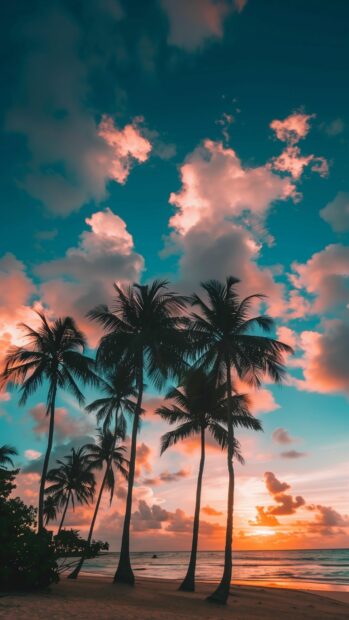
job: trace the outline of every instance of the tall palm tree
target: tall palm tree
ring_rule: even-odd
[[[168,284],[164,281],[155,281],[149,285],[133,285],[124,289],[115,284],[116,296],[112,310],[105,306],[100,306],[89,312],[89,317],[99,322],[107,333],[102,337],[97,353],[97,362],[106,368],[124,363],[134,368],[137,394],[137,398],[132,429],[128,488],[119,564],[113,580],[134,585],[134,577],[130,560],[130,526],[132,507],[132,496],[135,472],[137,435],[142,408],[145,374],[159,388],[167,378],[181,372],[182,366],[182,353],[184,346],[183,334],[180,329],[183,323],[181,315],[185,307],[185,298],[168,290]]]
[[[226,427],[226,384],[217,384],[216,379],[212,374],[208,375],[200,368],[194,369],[188,372],[180,389],[174,387],[166,394],[166,399],[170,399],[174,402],[169,406],[162,406],[155,411],[170,424],[177,424],[176,428],[163,435],[161,439],[161,455],[165,452],[169,447],[189,437],[200,435],[201,453],[197,484],[192,543],[190,559],[186,575],[179,589],[186,591],[195,591],[195,575],[198,541],[202,482],[205,460],[205,448],[206,432],[210,433],[222,448],[226,448],[228,443],[228,435]],[[232,401],[233,425],[256,430],[262,430],[260,422],[250,414],[248,398],[244,395],[233,395]],[[239,449],[239,444],[234,438],[234,454],[238,461],[243,462]]]
[[[26,332],[24,337],[28,340],[28,347],[14,347],[10,349],[5,361],[5,367],[2,377],[2,384],[11,383],[21,385],[21,396],[18,404],[24,405],[32,394],[47,380],[48,390],[46,404],[46,413],[49,417],[49,425],[48,440],[40,484],[38,508],[38,531],[43,530],[43,520],[44,494],[46,478],[53,441],[56,397],[58,389],[63,389],[71,392],[80,404],[84,404],[84,396],[78,386],[77,382],[97,384],[97,378],[93,371],[93,360],[84,354],[86,343],[83,333],[79,330],[71,317],[59,318],[49,324],[44,314],[38,312],[40,319],[40,325],[36,331],[28,325],[22,325]]]
[[[91,540],[95,522],[99,508],[100,502],[105,485],[108,484],[108,479],[112,482],[114,474],[112,470],[113,456],[115,449],[116,442],[118,438],[125,439],[126,427],[125,413],[134,413],[135,407],[135,402],[129,398],[136,396],[136,391],[134,385],[134,369],[128,364],[121,363],[115,368],[106,369],[104,378],[101,382],[100,386],[105,396],[94,401],[86,407],[86,411],[96,413],[97,423],[103,423],[104,453],[108,453],[105,472],[89,533],[89,544]],[[85,558],[85,554],[83,554],[77,566],[67,578],[74,579],[78,577]],[[113,446],[109,445],[108,440],[111,434],[109,429],[114,422],[113,442]],[[104,461],[98,458],[101,468]],[[124,452],[124,447],[119,449]],[[99,445],[95,449],[100,450]]]
[[[59,467],[51,469],[47,475],[47,481],[54,483],[45,489],[46,496],[51,496],[58,507],[63,508],[63,511],[57,534],[61,531],[70,501],[75,510],[75,503],[86,504],[93,500],[95,485],[95,478],[90,467],[90,460],[87,451],[87,446],[85,445],[76,450],[73,447],[71,455],[64,457],[66,462],[57,459]]]
[[[106,487],[110,492],[110,505],[112,502],[115,484],[115,480],[114,467],[126,480],[128,475],[128,470],[127,468],[128,462],[124,455],[126,449],[123,445],[116,446],[116,442],[118,438],[116,432],[112,433],[106,429],[99,433],[97,443],[93,444],[87,444],[86,448],[88,452],[90,469],[94,469],[101,470],[105,464],[105,469],[88,535],[86,547],[76,567],[68,577],[73,580],[77,578],[82,567],[91,542],[94,528],[103,492]],[[122,429],[119,438],[125,439],[125,434]]]
[[[0,448],[0,468],[5,469],[9,466],[13,468],[15,466],[11,457],[15,456],[19,455],[18,454],[17,450],[13,447],[7,444],[3,444]]]
[[[47,526],[50,521],[52,521],[56,520],[58,511],[58,507],[57,502],[54,498],[53,496],[49,496],[45,498],[44,503],[44,518],[45,526]]]
[[[276,383],[281,383],[285,375],[284,354],[293,352],[289,346],[272,338],[253,333],[254,328],[268,333],[274,325],[273,320],[267,316],[251,316],[251,305],[253,301],[263,299],[263,295],[252,295],[244,299],[240,299],[236,290],[239,280],[229,276],[224,284],[214,280],[203,282],[202,287],[206,295],[205,299],[196,294],[191,297],[192,305],[198,308],[199,312],[193,312],[192,319],[191,333],[200,357],[200,364],[207,369],[211,369],[216,376],[226,382],[226,389],[228,443],[227,460],[229,480],[228,493],[224,570],[221,582],[213,594],[209,597],[210,601],[225,604],[228,598],[232,573],[232,547],[234,494],[235,480],[233,458],[234,435],[233,414],[233,395],[232,372],[248,383],[258,388],[266,376]]]

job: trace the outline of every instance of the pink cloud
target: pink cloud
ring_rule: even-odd
[[[294,180],[300,180],[305,168],[311,164],[310,168],[313,172],[317,172],[320,176],[324,177],[328,176],[328,164],[325,158],[316,156],[312,154],[311,155],[303,156],[298,146],[288,146],[279,156],[272,158],[271,168],[280,172],[286,172],[290,174]]]
[[[62,440],[74,437],[79,437],[89,432],[93,429],[93,425],[87,416],[74,417],[69,414],[68,410],[63,407],[57,407],[55,413],[55,438],[58,440]],[[39,403],[29,410],[30,415],[34,421],[33,433],[38,437],[45,436],[47,435],[49,423],[49,418],[46,414],[46,407],[44,403]]]
[[[36,506],[37,504],[40,475],[37,473],[23,473],[20,471],[16,478],[16,487],[13,491],[13,496],[17,497],[18,495],[22,500],[28,504]]]
[[[295,144],[309,132],[309,120],[313,116],[295,112],[283,121],[273,121],[271,125],[281,139],[287,141],[286,152],[264,165],[253,167],[244,166],[235,151],[221,142],[206,139],[189,154],[180,168],[181,186],[177,192],[171,193],[169,201],[176,209],[168,224],[172,230],[166,251],[181,251],[180,268],[183,288],[190,290],[197,281],[209,278],[223,279],[229,272],[242,280],[241,295],[262,291],[267,295],[268,313],[275,317],[288,315],[293,318],[306,311],[308,303],[297,290],[292,290],[286,305],[284,285],[276,281],[282,270],[281,266],[259,267],[258,260],[264,243],[270,244],[274,241],[265,229],[264,222],[273,203],[289,199],[298,200],[300,196],[294,182],[299,180],[306,165],[323,176],[327,172],[326,161],[313,155],[302,156]],[[288,176],[280,176],[277,172],[286,172]]]
[[[158,476],[151,478],[146,478],[142,480],[142,484],[150,486],[157,486],[163,483],[170,483],[179,481],[184,478],[188,476],[190,472],[183,468],[179,470],[174,472],[165,471],[161,472]]]
[[[190,548],[193,524],[193,517],[180,508],[171,511],[150,500],[139,499],[137,509],[133,512],[131,521],[133,548],[153,551],[160,549],[175,550],[179,548],[186,549]],[[111,542],[113,548],[119,548],[123,518],[122,511],[114,510],[101,516],[96,532],[96,536],[104,538]],[[209,522],[202,519],[200,525],[201,538],[205,540],[205,548],[215,549],[222,546],[224,539],[224,527],[218,523]]]
[[[267,296],[268,313],[275,317],[282,315],[286,312],[286,305],[284,299],[284,285],[275,281],[278,270],[272,267],[259,266],[258,261],[261,250],[261,244],[256,242],[251,234],[243,227],[226,220],[219,220],[215,222],[203,222],[193,227],[183,236],[176,236],[177,247],[181,252],[180,262],[181,285],[186,292],[190,292],[197,286],[199,282],[211,278],[224,279],[228,273],[240,278],[239,292],[242,296],[257,292],[264,292]]]
[[[36,326],[39,317],[32,311],[36,304],[32,304],[32,300],[37,291],[35,285],[26,273],[24,264],[20,261],[12,254],[6,254],[0,260],[0,371],[4,357],[9,347],[14,345],[18,345],[22,343],[23,330],[17,325],[22,322]],[[8,395],[2,391],[1,400],[8,400]]]
[[[333,244],[328,246],[323,250],[314,254],[307,262],[302,264],[295,262],[292,265],[293,273],[289,276],[292,284],[299,291],[304,291],[313,297],[314,301],[309,309],[311,312],[320,314],[332,307],[349,303],[349,285],[348,281],[349,265],[349,247],[339,244]]]
[[[21,36],[30,37],[33,46],[26,54],[17,76],[14,103],[6,117],[6,129],[24,136],[28,151],[25,174],[20,183],[25,190],[51,212],[63,216],[77,210],[90,201],[99,202],[106,198],[108,182],[113,181],[124,183],[134,164],[143,162],[148,158],[151,148],[149,141],[144,135],[138,118],[120,128],[116,128],[113,119],[104,115],[100,124],[96,123],[94,110],[90,110],[86,104],[86,94],[89,89],[87,67],[79,52],[81,46],[85,47],[84,33],[70,13],[52,4],[45,11],[31,14],[22,29]],[[116,10],[109,7],[107,20],[108,26],[119,20]],[[112,85],[116,105],[118,96],[123,96],[120,87]],[[105,12],[101,10],[88,18],[98,21]],[[106,23],[102,21],[97,27],[107,33]],[[38,88],[38,84],[44,80],[45,88]],[[94,63],[98,56],[93,51]]]
[[[138,478],[143,471],[147,473],[152,473],[152,459],[153,451],[146,443],[142,442],[141,444],[137,445],[137,451],[136,470],[135,474]]]
[[[298,344],[298,335],[295,331],[290,328],[286,326],[278,326],[277,329],[277,338],[281,341],[287,344],[294,349],[296,349]]]
[[[259,216],[264,215],[273,201],[289,198],[295,189],[288,179],[281,179],[266,167],[247,168],[243,167],[236,153],[233,149],[226,147],[221,143],[206,139],[186,159],[180,170],[182,183],[182,187],[178,192],[170,194],[170,203],[178,209],[177,213],[170,219],[170,226],[183,235],[200,222],[212,223],[220,218],[240,216],[247,211]]]
[[[27,449],[24,453],[25,457],[29,460],[34,460],[38,459],[41,455],[42,453],[36,450],[31,449]]]
[[[349,527],[349,516],[340,514],[331,507],[318,504],[319,505],[311,505],[306,508],[310,511],[315,511],[315,521],[314,525],[318,525],[322,527],[333,527],[337,526],[342,527]]]
[[[282,120],[277,119],[273,120],[270,124],[271,129],[275,132],[276,137],[281,141],[286,142],[291,145],[295,145],[301,140],[305,138],[309,132],[311,119],[315,118],[315,114],[308,115],[299,111],[297,111],[290,114],[289,116]]]
[[[297,143],[306,137],[310,129],[310,121],[315,115],[308,115],[301,112],[294,112],[283,120],[274,120],[269,124],[275,133],[277,139],[286,143],[286,147],[279,156],[272,158],[270,168],[280,172],[289,173],[296,182],[301,178],[305,168],[309,166],[312,172],[315,172],[325,178],[328,174],[328,164],[325,158],[316,156],[312,154],[306,155],[302,155],[299,147]]]
[[[280,444],[290,444],[294,442],[295,440],[289,433],[286,429],[280,427],[280,428],[275,429],[272,434],[272,440]]]
[[[251,409],[252,413],[256,414],[267,413],[274,411],[280,408],[280,405],[276,402],[273,394],[270,390],[266,389],[259,389],[261,390],[251,392],[250,388],[247,392],[251,400]]]
[[[168,17],[170,30],[168,37],[168,43],[183,49],[188,52],[192,52],[201,48],[205,43],[211,39],[220,39],[223,35],[223,25],[226,18],[234,9],[241,13],[247,1],[248,0],[237,0],[230,2],[223,0],[161,0],[162,6]]]
[[[280,455],[282,458],[289,459],[295,459],[302,458],[308,455],[306,454],[308,453],[295,450],[287,450],[289,451],[284,451],[280,453]]]
[[[306,331],[302,332],[301,337],[301,347],[303,351],[303,356],[301,360],[301,366],[303,374],[303,379],[293,379],[293,384],[299,389],[324,393],[343,393],[349,395],[349,360],[348,356],[349,344],[349,323],[345,321],[337,320],[327,321],[324,326],[324,332]]]
[[[116,127],[112,118],[104,114],[98,128],[98,134],[112,149],[112,156],[106,163],[109,178],[113,179],[122,184],[126,181],[134,161],[144,163],[149,157],[152,147],[148,139],[142,136],[139,124],[143,119],[135,119],[132,124],[128,124],[122,130]]]
[[[144,267],[143,257],[135,252],[133,238],[127,230],[125,222],[108,208],[102,211],[98,211],[85,220],[90,229],[81,233],[77,247],[68,248],[65,256],[42,264],[37,267],[37,272],[44,281],[40,288],[43,303],[51,309],[57,315],[70,314],[75,317],[81,327],[86,333],[92,346],[96,344],[101,332],[97,325],[86,319],[86,312],[100,303],[110,303],[113,293],[113,282],[133,282],[138,281]]]
[[[320,212],[320,216],[329,224],[335,232],[345,232],[349,230],[349,194],[345,192],[339,192],[332,201],[327,204]]]

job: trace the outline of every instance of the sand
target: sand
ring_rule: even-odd
[[[181,619],[222,620],[226,618],[237,620],[319,620],[326,619],[337,620],[349,618],[349,602],[335,600],[323,594],[320,595],[296,590],[249,586],[234,586],[227,607],[221,607],[205,601],[205,596],[212,591],[212,584],[199,583],[196,594],[178,592],[178,582],[140,579],[134,588],[112,584],[108,578],[82,576],[78,581],[69,581],[63,577],[60,583],[52,587],[49,592],[32,594],[10,595],[0,598],[0,618],[20,620],[24,619],[33,620],[39,619],[60,620],[74,618],[93,620],[177,620]]]

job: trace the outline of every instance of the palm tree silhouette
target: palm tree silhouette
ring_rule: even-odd
[[[54,496],[49,496],[45,498],[44,503],[44,517],[45,527],[51,521],[52,521],[56,520],[58,511],[58,507],[57,503],[53,497]]]
[[[86,547],[76,567],[68,577],[73,580],[77,578],[82,567],[91,542],[96,519],[104,489],[110,490],[110,505],[112,502],[115,484],[115,480],[114,467],[126,480],[128,476],[128,472],[127,468],[128,462],[124,455],[126,448],[123,446],[116,446],[117,435],[116,430],[113,434],[105,428],[98,436],[97,444],[87,444],[85,447],[88,452],[89,464],[91,470],[95,469],[100,470],[105,466],[105,469],[88,535]],[[121,430],[120,439],[125,439],[125,434]]]
[[[193,368],[187,374],[180,388],[173,388],[166,394],[166,399],[170,399],[174,402],[169,406],[161,406],[156,411],[160,416],[171,424],[177,424],[176,428],[163,435],[161,439],[161,454],[178,442],[194,436],[200,435],[201,453],[197,484],[195,510],[194,514],[192,544],[190,559],[186,575],[179,589],[186,591],[195,591],[195,575],[198,541],[202,482],[205,460],[205,448],[206,432],[210,433],[222,448],[226,448],[228,443],[226,404],[226,384],[217,384],[214,374],[208,375],[200,368]],[[234,395],[231,400],[234,426],[256,430],[262,430],[260,422],[250,414],[248,398],[244,395]],[[238,443],[234,438],[234,455],[239,461],[243,462]]]
[[[97,378],[93,371],[94,361],[83,354],[86,344],[85,338],[71,317],[60,318],[49,324],[44,314],[38,312],[41,322],[37,330],[32,329],[29,325],[21,324],[26,331],[25,336],[28,340],[28,347],[12,347],[6,357],[4,371],[2,375],[2,385],[10,382],[21,385],[21,396],[18,404],[24,405],[32,394],[47,380],[49,385],[46,403],[46,413],[49,417],[49,429],[47,446],[40,483],[38,510],[38,532],[43,529],[44,492],[49,462],[53,441],[56,397],[58,389],[63,389],[71,392],[80,404],[84,404],[84,397],[76,382],[97,384]]]
[[[281,383],[285,375],[283,353],[292,353],[292,349],[287,345],[272,338],[250,333],[256,328],[268,333],[275,322],[268,316],[250,316],[252,301],[264,299],[263,295],[253,295],[241,300],[236,291],[237,279],[229,276],[224,283],[214,280],[206,281],[201,285],[206,295],[206,300],[195,294],[191,298],[192,305],[200,311],[192,313],[191,335],[200,357],[199,362],[205,369],[210,369],[218,379],[226,382],[227,425],[228,437],[227,462],[229,478],[227,512],[227,519],[224,564],[224,571],[220,584],[208,600],[218,603],[225,604],[228,598],[232,573],[232,545],[234,492],[235,480],[233,458],[233,449],[234,443],[232,370],[240,378],[257,388],[261,386],[263,379],[267,376],[277,383]]]
[[[104,379],[100,378],[100,389],[104,392],[105,396],[97,399],[85,407],[87,412],[96,414],[97,424],[103,423],[103,429],[108,430],[114,423],[114,432],[122,437],[126,432],[126,426],[125,413],[134,413],[135,409],[135,402],[130,398],[135,398],[137,394],[134,384],[135,380],[135,372],[133,366],[121,363],[114,368],[110,368],[105,371]]]
[[[125,364],[119,364],[116,368],[106,371],[105,377],[101,382],[101,387],[105,396],[94,401],[86,407],[86,411],[96,413],[97,423],[103,422],[103,435],[110,434],[109,428],[114,418],[113,448],[107,443],[105,447],[108,448],[108,459],[106,463],[106,469],[90,530],[89,539],[91,540],[94,527],[94,523],[98,512],[100,500],[102,495],[105,484],[108,483],[108,476],[113,476],[112,466],[113,452],[118,438],[125,439],[126,427],[125,413],[135,412],[135,403],[129,398],[136,396],[136,391],[134,387],[134,372],[133,368]],[[77,578],[84,562],[85,556],[84,554],[77,566],[67,578],[73,579]],[[124,452],[124,447],[119,449]]]
[[[144,375],[147,375],[156,387],[160,388],[168,377],[181,373],[183,365],[182,356],[184,345],[184,338],[180,329],[184,321],[180,315],[185,306],[185,298],[168,290],[168,283],[164,281],[155,281],[149,285],[133,285],[124,289],[115,284],[116,296],[112,310],[105,306],[99,306],[89,313],[90,318],[99,322],[106,331],[100,342],[97,353],[97,362],[107,368],[123,363],[135,369],[137,396],[132,430],[128,487],[119,564],[113,580],[134,585],[134,577],[130,560],[130,526],[132,507],[132,497],[135,472],[137,435],[142,408],[144,385]]]
[[[7,444],[3,444],[0,448],[0,468],[5,469],[8,467],[14,467],[14,465],[13,461],[11,457],[15,456],[19,455],[18,454],[17,450],[13,447]]]
[[[47,475],[47,481],[54,483],[45,489],[46,496],[51,496],[53,500],[63,511],[57,534],[59,534],[62,528],[70,500],[74,511],[75,507],[75,503],[86,504],[93,500],[95,485],[95,479],[90,467],[90,460],[87,451],[87,446],[85,445],[76,450],[73,447],[71,455],[65,456],[65,461],[57,460],[59,467],[51,469]]]

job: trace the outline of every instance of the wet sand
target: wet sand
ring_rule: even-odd
[[[205,597],[214,589],[212,584],[199,583],[195,594],[178,592],[178,582],[161,580],[139,579],[135,588],[112,583],[106,577],[81,577],[76,581],[70,581],[63,576],[59,584],[52,586],[49,592],[24,594],[12,594],[0,598],[0,618],[11,620],[37,619],[62,620],[77,618],[93,620],[174,620],[183,619],[221,620],[230,618],[236,620],[320,620],[324,619],[339,620],[349,618],[349,593],[325,591],[315,593],[289,589],[237,585],[232,588],[227,606],[219,606],[205,601]]]

